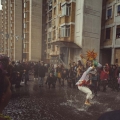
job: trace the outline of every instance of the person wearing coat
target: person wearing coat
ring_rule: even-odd
[[[52,71],[47,78],[46,84],[48,84],[50,90],[51,84],[53,88],[55,88],[56,80],[58,79],[53,75]]]
[[[46,70],[43,62],[42,61],[40,65],[39,63],[38,69],[38,73],[39,83],[39,87],[43,87],[44,82],[45,72]]]

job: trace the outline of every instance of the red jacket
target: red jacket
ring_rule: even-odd
[[[108,72],[102,70],[100,76],[100,80],[107,80],[108,78]]]

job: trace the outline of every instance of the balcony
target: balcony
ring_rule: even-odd
[[[29,51],[26,47],[24,50],[23,48],[23,53],[29,53]]]
[[[25,38],[25,40],[23,40],[23,43],[29,43],[29,39]]]
[[[24,28],[23,32],[25,33],[29,33],[29,28]]]
[[[52,51],[51,49],[50,54],[50,56],[58,56],[60,53],[60,51]]]
[[[76,22],[75,21],[71,21],[71,17],[69,16],[62,16],[60,22],[60,24],[72,22]]]
[[[30,8],[29,7],[30,3],[29,5],[29,1],[26,2],[25,11],[28,12]]]

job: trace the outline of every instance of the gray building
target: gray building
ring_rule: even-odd
[[[42,0],[38,1],[39,0],[1,0],[2,8],[2,33],[3,49],[4,53],[8,55],[11,59],[12,60],[35,61],[37,61],[41,59],[41,42],[42,36],[41,38],[42,22]]]

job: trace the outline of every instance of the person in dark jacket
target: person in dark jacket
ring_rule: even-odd
[[[60,85],[64,86],[64,82],[67,78],[67,71],[64,69],[61,74],[61,75],[62,84]]]
[[[15,87],[18,88],[20,87],[21,77],[19,72],[17,72],[16,78],[15,82],[16,80],[16,84]]]
[[[52,72],[51,72],[47,79],[46,84],[48,84],[50,90],[51,84],[53,88],[55,88],[55,84],[57,79],[53,74]]]
[[[43,61],[39,64],[38,70],[39,82],[39,87],[43,87],[45,74],[46,69],[45,68]]]
[[[37,79],[38,79],[38,63],[35,63],[34,66],[34,80]]]

